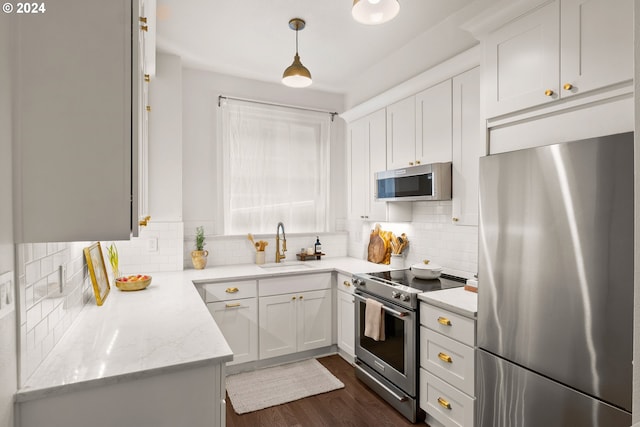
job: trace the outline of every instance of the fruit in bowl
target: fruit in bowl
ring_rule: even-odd
[[[132,291],[144,289],[151,283],[151,276],[147,275],[130,275],[117,278],[115,280],[117,288],[123,291]]]

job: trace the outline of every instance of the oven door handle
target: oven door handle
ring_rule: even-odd
[[[386,312],[399,318],[403,318],[407,316],[408,312],[403,312],[397,311],[388,307],[383,303],[382,309]],[[366,299],[357,294],[353,295],[358,299],[362,301],[366,302]]]
[[[399,401],[404,402],[408,400],[407,396],[401,396],[396,393],[388,387],[363,369],[361,369],[358,371],[364,374],[381,387]],[[363,362],[361,362],[357,360],[354,362],[358,365],[359,365]]]

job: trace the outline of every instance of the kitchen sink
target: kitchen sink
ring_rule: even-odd
[[[303,262],[298,262],[294,261],[292,262],[270,263],[260,265],[260,267],[266,270],[270,270],[275,272],[292,271],[306,270],[314,267]]]

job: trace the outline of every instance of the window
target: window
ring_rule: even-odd
[[[324,232],[327,227],[330,120],[329,115],[282,107],[268,106],[249,102],[227,100],[222,108],[224,234],[273,233],[278,222],[284,222],[287,232]]]

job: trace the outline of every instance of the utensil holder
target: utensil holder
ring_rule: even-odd
[[[265,264],[265,251],[257,251],[256,254],[256,264],[259,265]]]
[[[403,254],[391,254],[390,261],[390,267],[394,269],[404,269],[404,259],[402,255]]]

